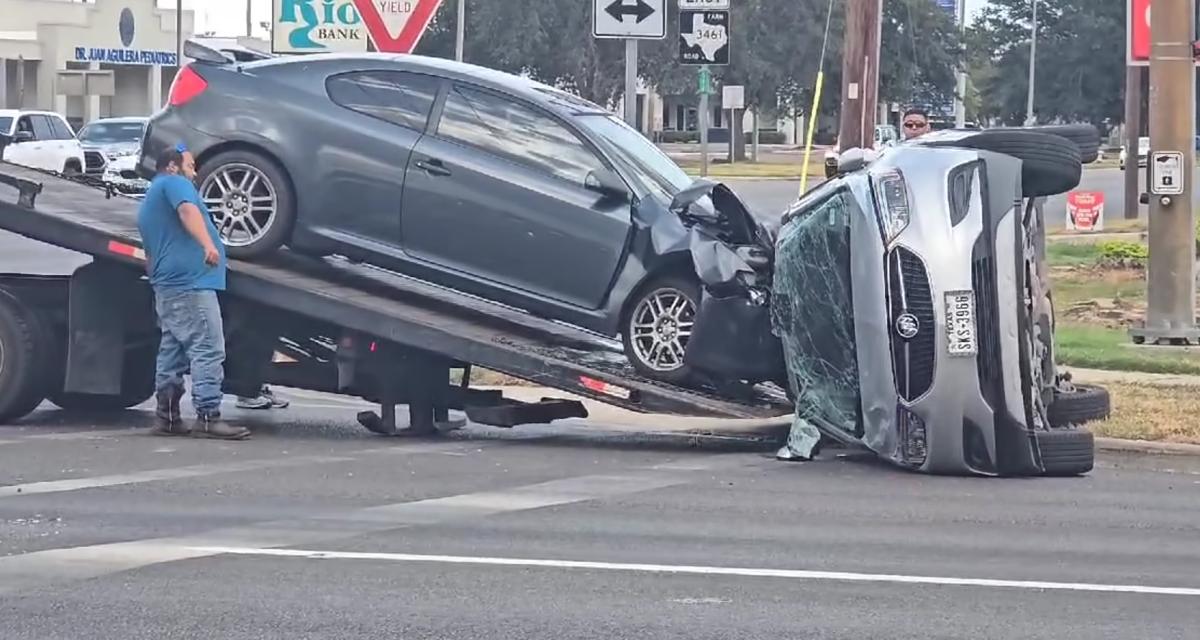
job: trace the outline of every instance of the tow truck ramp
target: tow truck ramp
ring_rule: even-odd
[[[658,383],[635,374],[615,342],[585,331],[400,275],[337,258],[319,259],[284,250],[269,259],[252,262],[230,260],[227,290],[223,298],[231,358],[263,341],[288,357],[273,365],[266,381],[280,385],[359,396],[382,405],[381,413],[359,416],[365,427],[381,433],[395,433],[394,405],[409,404],[411,428],[429,431],[452,408],[465,410],[472,420],[499,426],[544,422],[565,417],[587,417],[579,402],[550,399],[528,404],[505,400],[500,392],[469,388],[470,368],[481,367],[540,385],[638,412],[733,418],[768,418],[790,412],[784,392],[771,385],[734,385],[719,391],[703,391]],[[94,261],[55,286],[68,289],[66,309],[42,309],[42,317],[57,318],[65,338],[65,394],[113,394],[122,371],[102,371],[105,362],[129,358],[113,358],[112,343],[145,352],[154,317],[148,294],[130,298],[129,289],[149,290],[144,277],[145,259],[136,227],[137,200],[76,179],[0,163],[0,228],[41,242],[93,256]],[[47,279],[10,273],[0,286],[34,306],[63,298],[29,293]],[[458,384],[449,384],[451,369],[463,370]],[[114,300],[123,300],[133,309],[114,309]]]

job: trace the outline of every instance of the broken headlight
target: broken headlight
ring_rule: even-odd
[[[906,185],[902,173],[898,170],[892,170],[880,174],[873,177],[873,190],[882,233],[886,244],[891,244],[902,231],[907,227],[910,221],[911,209]]]

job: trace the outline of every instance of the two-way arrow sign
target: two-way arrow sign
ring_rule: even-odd
[[[624,22],[625,16],[631,16],[635,17],[637,23],[641,23],[655,13],[655,8],[643,0],[635,0],[635,4],[631,5],[625,3],[624,0],[613,0],[613,2],[606,7],[605,12],[618,21]]]
[[[598,38],[639,39],[661,39],[666,37],[666,0],[593,0],[593,35]]]

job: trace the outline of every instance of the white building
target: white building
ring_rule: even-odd
[[[174,10],[157,8],[154,0],[96,0],[87,3],[62,0],[0,0],[0,101],[0,108],[34,108],[60,112],[75,126],[99,117],[149,115],[160,108],[176,70],[176,19]],[[190,37],[193,27],[193,12],[183,11],[183,38]]]

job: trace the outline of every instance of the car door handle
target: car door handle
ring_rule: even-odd
[[[440,160],[434,159],[417,161],[416,165],[418,168],[433,176],[450,176],[451,172]]]

